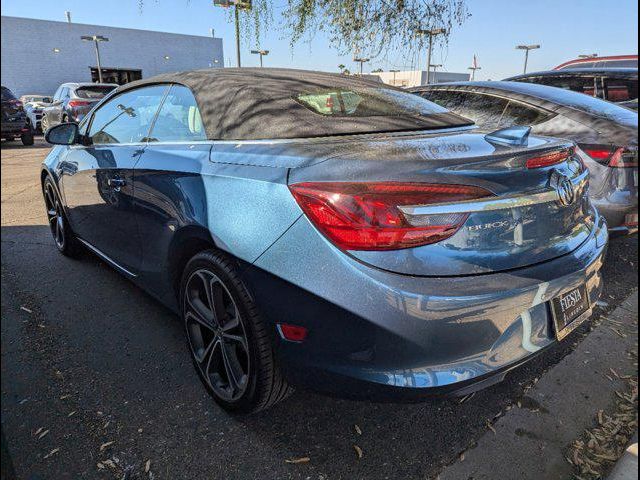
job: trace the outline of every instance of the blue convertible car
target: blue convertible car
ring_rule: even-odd
[[[159,76],[123,85],[99,103],[80,124],[60,124],[48,130],[46,139],[55,145],[43,164],[41,180],[48,217],[56,246],[66,256],[87,248],[181,315],[196,371],[217,402],[233,412],[261,410],[286,397],[296,385],[353,397],[418,397],[437,394],[463,394],[502,380],[508,371],[563,338],[590,315],[601,288],[600,270],[607,243],[607,226],[588,199],[588,173],[580,154],[569,141],[529,135],[529,128],[517,127],[491,132],[478,130],[472,122],[424,99],[398,89],[360,79],[324,73],[273,69],[212,69]]]

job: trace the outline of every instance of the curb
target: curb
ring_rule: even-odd
[[[574,351],[545,373],[535,385],[531,387],[517,403],[517,408],[510,408],[491,425],[491,419],[487,420],[489,431],[477,440],[477,445],[461,454],[458,461],[444,468],[438,478],[442,480],[456,480],[472,478],[476,480],[493,480],[497,478],[527,480],[574,478],[574,467],[566,458],[567,450],[572,443],[594,424],[594,416],[599,410],[608,411],[617,399],[615,392],[625,386],[624,380],[612,376],[611,369],[623,373],[638,371],[628,353],[637,347],[636,336],[621,332],[637,328],[638,308],[638,294],[636,290],[614,310],[599,316],[599,324],[580,342]],[[607,480],[626,480],[626,476]],[[568,337],[567,341],[575,341],[575,337]]]

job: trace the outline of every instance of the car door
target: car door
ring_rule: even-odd
[[[134,273],[139,266],[141,251],[137,226],[133,213],[133,168],[143,154],[150,127],[168,87],[163,84],[123,92],[115,96],[98,108],[89,119],[83,144],[71,146],[60,164],[61,181],[67,207],[68,219],[75,234],[99,254],[129,273]]]
[[[57,123],[55,119],[56,117],[56,110],[59,106],[61,104],[59,103],[62,91],[64,87],[60,86],[56,91],[53,97],[50,105],[45,108],[43,113],[46,117],[46,120],[49,128]]]
[[[173,85],[167,94],[149,135],[149,142],[144,154],[135,167],[135,208],[142,239],[143,259],[140,274],[145,276],[145,286],[160,297],[173,298],[173,292],[167,276],[171,270],[168,253],[185,226],[207,225],[207,197],[201,173],[208,168],[211,143],[207,140],[197,103],[191,91],[183,85]]]

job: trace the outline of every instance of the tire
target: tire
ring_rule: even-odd
[[[41,129],[43,134],[45,134],[49,127],[48,124],[47,115],[45,114],[43,114],[41,121]]]
[[[20,138],[21,138],[21,141],[24,146],[32,146],[34,143],[34,136],[30,126],[29,132],[23,133]]]
[[[48,222],[56,247],[61,254],[72,258],[76,258],[82,253],[82,246],[74,234],[67,220],[64,210],[53,181],[48,175],[43,182],[43,194]]]
[[[293,391],[284,378],[275,362],[270,336],[249,293],[238,275],[230,258],[224,253],[214,250],[208,250],[197,254],[188,263],[183,273],[180,290],[181,313],[188,347],[196,370],[207,390],[217,403],[226,410],[233,413],[246,414],[266,409],[289,396]],[[207,314],[199,315],[196,310],[207,313],[220,312],[217,316],[213,313],[210,321]],[[218,306],[208,309],[207,304],[212,298]],[[243,334],[246,341],[238,340]]]

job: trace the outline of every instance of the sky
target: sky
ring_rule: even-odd
[[[601,55],[636,54],[638,41],[638,6],[635,0],[466,0],[471,16],[463,25],[452,30],[448,45],[435,45],[431,63],[444,65],[439,70],[451,72],[466,72],[476,54],[480,68],[475,80],[500,79],[523,72],[524,52],[515,49],[516,44],[541,44],[541,49],[530,52],[528,71],[546,70],[581,54],[597,53]],[[65,21],[65,11],[72,12],[72,22],[208,36],[211,28],[215,28],[215,36],[223,38],[225,66],[235,66],[235,41],[233,24],[226,10],[212,5],[212,0],[144,0],[142,10],[137,0],[88,1],[84,0],[2,0],[1,15]],[[292,49],[282,30],[277,28],[279,13],[286,4],[286,0],[274,0],[274,25],[262,38],[260,48],[270,50],[269,56],[264,58],[265,66],[296,68],[330,71],[338,71],[337,65],[344,64],[353,71],[359,70],[350,56],[340,56],[325,36],[319,34],[310,41],[298,44]],[[409,55],[404,52],[389,52],[385,58],[375,59],[364,67],[365,72],[374,69],[425,69],[427,52]],[[243,66],[259,66],[258,57],[248,52],[257,45],[243,42],[241,49]]]

